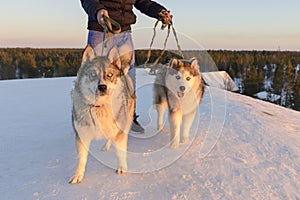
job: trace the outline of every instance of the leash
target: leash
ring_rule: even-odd
[[[107,15],[102,15],[102,16],[104,20],[104,24],[101,24],[104,30],[102,46],[102,50],[101,53],[103,57],[104,48],[106,48],[108,40],[105,40],[107,33],[107,37],[109,38],[113,35],[111,34],[119,34],[121,31],[121,25],[116,21],[111,18],[106,16]],[[135,93],[131,94],[130,93],[130,87],[128,83],[128,81],[122,68],[120,69],[119,69],[121,78],[123,76],[125,80],[124,79],[126,89],[128,94],[131,98],[136,99]],[[116,28],[114,29],[113,30],[113,25]]]
[[[104,23],[100,25],[103,27],[104,31],[103,32],[103,38],[102,47],[101,56],[103,56],[104,47],[106,49],[108,40],[105,40],[107,34],[107,38],[109,38],[113,35],[111,34],[117,34],[121,32],[121,25],[116,21],[111,18],[106,16],[107,15],[102,15],[103,19],[104,19]],[[114,29],[113,30],[113,25],[116,28]]]
[[[127,94],[129,97],[134,99],[135,100],[137,98],[135,92],[133,88],[133,93],[131,93],[131,88],[129,84],[126,76],[122,68],[118,70],[120,70],[120,76],[124,78],[125,80],[124,79],[126,90],[127,90]]]
[[[168,27],[167,34],[164,42],[163,49],[161,52],[160,56],[155,60],[153,64],[150,65],[150,68],[158,64],[158,63],[164,54],[166,50],[167,42],[169,38],[171,30],[171,27],[177,45],[178,51],[181,57],[184,58],[179,42],[176,31],[175,29],[172,21],[170,21],[169,24],[163,24],[161,28],[162,30],[166,27]],[[159,18],[155,23],[154,27],[153,28],[153,34],[149,49],[147,54],[147,58],[144,64],[144,68],[146,68],[147,65],[150,60],[152,48],[156,35],[156,28],[159,22],[163,18],[165,14],[162,12],[159,13]]]

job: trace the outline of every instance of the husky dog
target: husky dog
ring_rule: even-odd
[[[117,173],[121,174],[127,170],[127,149],[128,133],[130,129],[134,110],[135,99],[133,85],[131,79],[127,74],[132,53],[126,46],[118,48],[114,47],[109,53],[107,57],[101,56],[96,56],[92,46],[87,46],[84,52],[81,66],[78,72],[77,77],[72,95],[73,108],[72,113],[72,119],[73,125],[76,135],[76,141],[78,157],[78,164],[74,175],[71,179],[69,183],[73,184],[81,182],[83,178],[87,161],[90,144],[92,140],[107,139],[105,150],[109,149],[111,142],[116,146],[116,152],[118,160],[118,166]],[[123,52],[127,53],[121,54]]]
[[[169,120],[171,135],[171,149],[177,149],[180,142],[185,143],[189,142],[189,132],[194,119],[197,108],[201,101],[204,91],[204,82],[201,76],[197,60],[193,58],[189,60],[180,60],[176,58],[172,58],[168,66],[163,66],[158,72],[154,84],[154,98],[153,98],[156,111],[158,112],[157,127],[159,131],[163,129],[163,116],[166,109],[168,106],[169,114]]]

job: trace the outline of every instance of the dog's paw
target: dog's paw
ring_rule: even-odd
[[[104,145],[101,150],[105,152],[109,151],[110,147],[111,146],[105,145]]]
[[[174,112],[180,111],[180,109],[178,109],[181,108],[179,105],[179,108],[178,107],[174,106],[170,106],[170,111],[168,112],[172,113],[176,113]]]
[[[109,139],[103,147],[102,146],[102,151],[109,151],[111,145],[111,141]]]
[[[184,143],[188,143],[189,141],[189,137],[185,137],[181,138],[181,141],[179,142]]]
[[[69,184],[77,184],[81,182],[83,180],[84,174],[76,174],[70,179]]]
[[[157,127],[157,131],[160,132],[164,131],[164,126],[162,125],[158,125]]]
[[[120,168],[116,170],[116,173],[119,175],[125,174],[127,172],[127,168],[123,167],[120,167]]]
[[[110,147],[107,147],[105,144],[101,149],[101,151],[107,152],[108,150],[109,152]]]
[[[179,144],[175,143],[172,143],[171,148],[171,149],[176,150],[179,148]]]

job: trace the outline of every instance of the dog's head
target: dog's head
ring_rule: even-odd
[[[187,92],[189,92],[193,87],[193,86],[197,84],[201,78],[200,72],[197,60],[196,58],[192,58],[189,60],[183,60],[175,58],[174,58],[170,60],[169,67],[168,67],[166,80],[167,88],[175,95],[179,98],[183,98]]]
[[[76,81],[75,86],[81,95],[88,104],[93,105],[100,105],[104,102],[111,97],[120,79],[120,77],[128,72],[130,62],[131,58],[131,51],[129,51],[120,56],[119,51],[120,50],[115,47],[111,49],[107,56],[96,56],[95,52],[91,46],[87,46],[84,52],[81,66],[78,72]],[[122,51],[124,52],[124,48]]]

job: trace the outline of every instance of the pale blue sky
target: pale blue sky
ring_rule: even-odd
[[[274,50],[279,47],[283,50],[296,50],[300,51],[300,0],[251,0],[246,1],[240,0],[183,0],[156,0],[168,8],[174,16],[174,24],[179,36],[181,43],[184,48],[196,48],[200,46],[206,49],[259,49]],[[86,25],[87,17],[80,5],[80,0],[54,0],[50,1],[36,0],[14,1],[0,0],[0,16],[1,20],[0,25],[1,29],[0,36],[0,47],[49,47],[53,48],[58,47],[71,48],[69,47],[83,48],[86,43]],[[138,23],[132,27],[134,34],[135,44],[137,48],[146,47],[150,44],[152,33],[151,27],[153,27],[155,20],[142,15],[137,11],[134,12],[138,15]],[[198,44],[193,46],[190,42]]]

